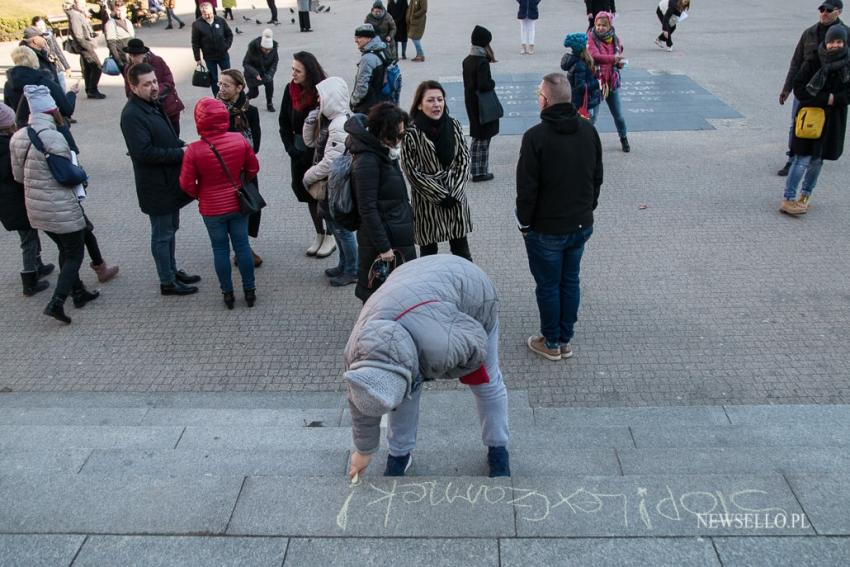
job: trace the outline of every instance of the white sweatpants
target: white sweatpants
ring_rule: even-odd
[[[535,41],[535,30],[536,20],[528,19],[520,20],[521,28],[521,43],[527,45],[534,45]]]

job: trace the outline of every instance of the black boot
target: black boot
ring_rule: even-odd
[[[46,290],[51,285],[46,281],[39,281],[37,272],[33,271],[31,272],[21,272],[21,276],[23,287],[23,294],[26,296],[32,296],[39,292]]]
[[[91,301],[99,297],[99,291],[96,290],[92,292],[88,291],[82,283],[83,282],[78,282],[72,292],[72,299],[75,308],[81,308]]]
[[[786,163],[779,171],[778,169],[777,175],[782,177],[786,177],[788,176],[791,165],[792,165],[790,160],[786,162]]]
[[[256,289],[245,289],[244,291],[246,303],[247,303],[248,307],[253,307],[255,303],[256,299]]]
[[[630,152],[630,145],[628,140],[627,137],[623,137],[621,138],[620,138],[622,150],[625,154]]]
[[[67,324],[72,322],[71,318],[66,315],[64,311],[64,307],[65,297],[54,295],[50,302],[44,309],[43,313]]]
[[[223,300],[227,308],[230,310],[234,309],[235,301],[234,293],[232,292],[223,292]]]
[[[45,277],[54,271],[55,266],[49,263],[45,265],[42,261],[40,257],[37,260],[37,274],[38,280]]]

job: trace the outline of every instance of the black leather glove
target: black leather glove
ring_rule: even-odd
[[[458,202],[455,198],[451,196],[446,196],[440,201],[439,206],[447,209],[452,207]]]

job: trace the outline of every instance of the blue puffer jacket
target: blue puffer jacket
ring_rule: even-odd
[[[517,0],[519,5],[518,16],[517,16],[519,20],[528,19],[536,20],[539,16],[538,9],[539,0]]]
[[[599,82],[591,68],[589,68],[585,61],[571,53],[566,53],[563,57],[561,63],[561,68],[567,73],[572,91],[572,103],[577,109],[582,107],[584,102],[585,92],[587,92],[588,100],[588,110],[596,107],[602,102],[602,95]]]

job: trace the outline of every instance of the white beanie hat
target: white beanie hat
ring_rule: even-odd
[[[262,48],[269,49],[273,49],[273,30],[266,28],[268,29],[263,30],[260,44]]]
[[[31,114],[42,113],[48,112],[57,108],[56,102],[53,99],[47,86],[41,85],[25,85],[23,90],[29,106]]]
[[[401,373],[390,370],[385,366],[380,367],[372,366],[362,366],[344,373],[344,377],[349,386],[349,399],[364,415],[378,417],[390,412],[401,404],[407,391],[407,381]]]

